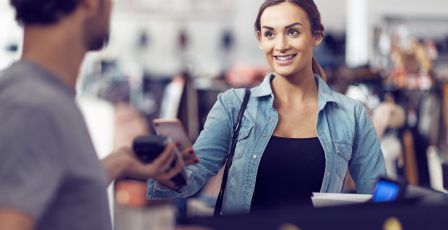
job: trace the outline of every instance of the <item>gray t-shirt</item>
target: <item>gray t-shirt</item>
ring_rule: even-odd
[[[36,222],[36,229],[61,229],[68,230],[93,229],[98,230],[111,229],[111,221],[109,213],[106,190],[107,186],[106,174],[96,154],[84,120],[75,102],[75,92],[42,67],[27,61],[22,60],[14,64],[6,70],[0,73],[0,208],[11,208],[24,212],[33,217]]]

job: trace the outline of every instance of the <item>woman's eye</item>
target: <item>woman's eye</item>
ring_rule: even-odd
[[[292,29],[288,30],[288,35],[295,36],[297,36],[301,33],[297,30],[295,29]]]
[[[265,33],[264,31],[264,37],[268,38],[272,38],[274,35],[274,33],[270,31],[266,31]]]

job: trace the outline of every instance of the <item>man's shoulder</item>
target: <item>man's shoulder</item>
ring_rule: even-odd
[[[0,73],[0,101],[2,106],[12,106],[26,109],[41,108],[51,108],[59,104],[63,104],[63,98],[59,90],[46,82],[36,75],[40,74],[31,71],[24,66],[19,64],[15,64]]]

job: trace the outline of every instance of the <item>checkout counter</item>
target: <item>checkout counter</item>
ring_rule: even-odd
[[[340,229],[355,229],[359,230],[378,229],[390,230],[415,229],[448,229],[448,195],[444,193],[419,187],[408,186],[406,187],[402,198],[394,201],[382,202],[377,203],[372,201],[360,204],[325,207],[293,206],[275,210],[267,210],[255,213],[242,215],[233,215],[217,217],[199,218],[191,218],[183,220],[181,224],[188,226],[200,226],[212,229],[219,230],[229,229],[236,230],[261,229],[284,230],[327,229],[333,230]]]

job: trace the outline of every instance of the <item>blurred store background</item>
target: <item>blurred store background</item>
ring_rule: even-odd
[[[86,116],[93,140],[100,156],[104,156],[117,146],[130,144],[136,135],[154,132],[150,123],[153,118],[180,118],[193,141],[196,138],[217,95],[230,87],[246,87],[256,85],[269,70],[255,38],[253,23],[261,0],[115,0],[111,26],[111,35],[107,49],[87,55],[81,70],[78,91],[79,103]],[[361,101],[369,110],[384,152],[389,176],[409,183],[444,191],[444,162],[448,162],[448,138],[447,134],[448,116],[448,0],[315,0],[320,10],[326,31],[324,41],[315,51],[315,56],[327,72],[330,84],[335,90]],[[213,209],[213,196],[217,193],[212,185],[207,187],[193,199],[163,202],[148,202],[145,198],[146,187],[144,182],[125,179],[116,182],[111,191],[111,201],[114,205],[114,221],[116,229],[127,229],[132,225],[136,229],[162,229],[173,216],[198,215],[209,215]],[[14,14],[7,0],[1,0],[0,5],[0,71],[19,58],[21,50],[22,30],[14,20]],[[354,190],[347,179],[346,192]]]

